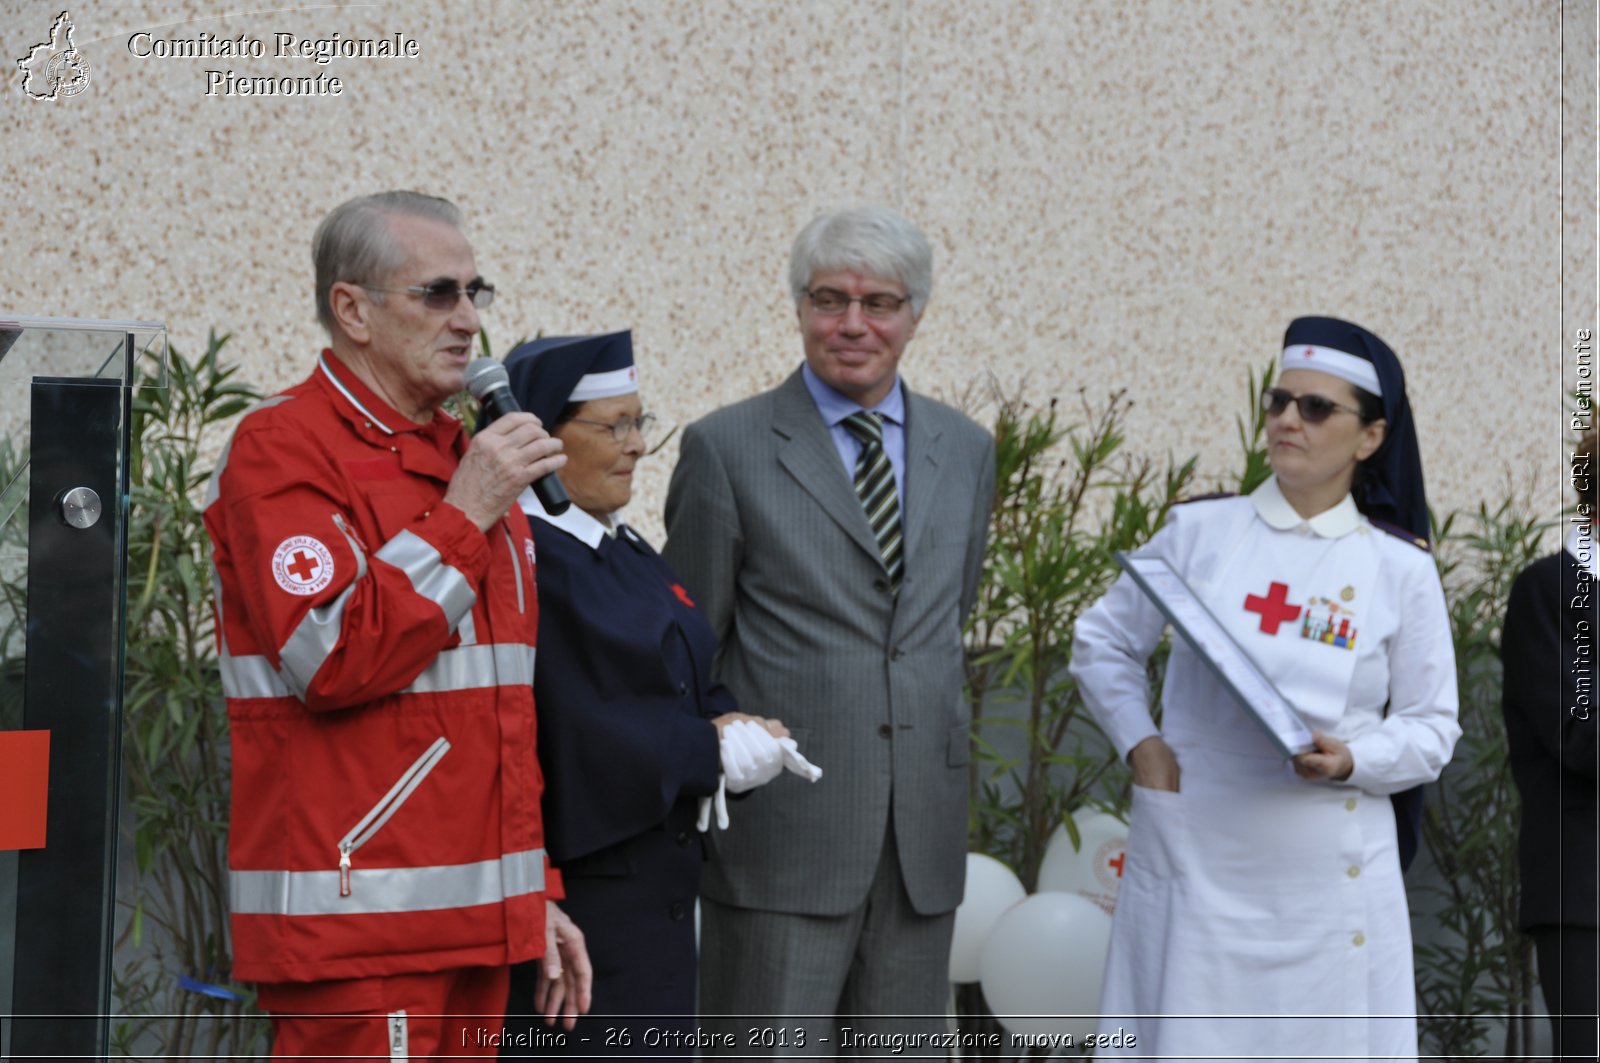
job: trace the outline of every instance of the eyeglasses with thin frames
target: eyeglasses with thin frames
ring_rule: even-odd
[[[859,303],[865,316],[874,319],[887,319],[898,313],[901,307],[910,301],[910,296],[900,296],[889,293],[872,293],[859,297],[853,297],[837,289],[819,288],[805,291],[816,314],[825,317],[839,316],[846,313],[851,304]]]
[[[429,310],[444,312],[454,310],[461,296],[465,295],[476,309],[486,309],[492,304],[496,290],[492,284],[476,280],[463,287],[458,287],[454,281],[440,280],[427,285],[411,286],[403,288],[388,288],[364,284],[358,285],[369,291],[412,295],[420,298]]]
[[[1305,423],[1314,425],[1324,422],[1335,412],[1347,412],[1360,417],[1360,410],[1337,403],[1319,394],[1309,393],[1297,396],[1282,388],[1268,388],[1262,394],[1261,401],[1262,409],[1270,416],[1281,416],[1292,402],[1297,406],[1300,418]]]
[[[647,440],[650,431],[656,420],[655,414],[645,413],[636,418],[623,417],[614,422],[603,422],[573,417],[566,420],[568,421],[608,429],[616,443],[624,444],[632,431],[637,430],[642,440]]]

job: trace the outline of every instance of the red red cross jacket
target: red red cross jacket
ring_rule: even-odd
[[[218,648],[231,725],[233,770],[229,857],[235,979],[251,982],[313,981],[521,962],[544,952],[544,894],[554,887],[543,851],[532,678],[537,621],[533,544],[523,515],[515,509],[485,534],[442,498],[467,442],[458,422],[441,411],[430,425],[416,425],[392,410],[326,350],[310,379],[264,402],[241,419],[212,479],[204,515],[214,552]]]

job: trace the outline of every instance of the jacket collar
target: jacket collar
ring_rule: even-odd
[[[1347,493],[1337,505],[1308,519],[1301,517],[1283,495],[1275,477],[1270,477],[1249,496],[1259,516],[1272,528],[1283,532],[1305,526],[1313,533],[1325,538],[1341,538],[1358,528],[1362,518],[1351,496]]]
[[[602,542],[613,534],[613,529],[619,526],[613,516],[611,529],[574,504],[560,515],[552,515],[546,511],[530,487],[525,489],[517,499],[517,504],[531,520],[538,520],[562,530],[589,547],[592,551],[598,551]]]
[[[864,552],[881,563],[881,553],[851,482],[840,461],[823,414],[806,385],[803,369],[796,369],[774,392],[773,431],[785,441],[778,448],[778,461],[823,510]],[[907,497],[900,499],[907,572],[920,560],[923,533],[936,522],[936,486],[944,456],[943,431],[935,424],[933,404],[910,390],[900,378],[895,387],[903,402],[905,432],[905,480]]]
[[[344,417],[356,435],[373,446],[392,452],[404,470],[444,482],[450,481],[466,443],[462,422],[438,408],[432,421],[420,425],[403,416],[358,379],[352,371],[330,350],[324,350],[312,378],[328,397],[334,410]]]
[[[825,424],[831,428],[838,425],[855,412],[866,409],[861,404],[839,392],[824,381],[814,372],[808,363],[803,363],[800,372],[806,388]],[[893,386],[883,400],[867,412],[875,412],[890,422],[903,426],[906,422],[904,392],[900,378],[896,376]]]
[[[367,386],[338,357],[330,348],[325,348],[319,357],[316,377],[338,397],[337,403],[349,419],[384,436],[417,433],[443,443],[453,437],[460,428],[460,422],[442,408],[436,409],[432,422],[418,424],[397,411]]]
[[[849,477],[845,472],[821,413],[806,387],[802,371],[797,369],[775,390],[772,430],[785,441],[778,446],[778,462],[816,501],[822,509],[860,549],[881,562],[881,554]]]

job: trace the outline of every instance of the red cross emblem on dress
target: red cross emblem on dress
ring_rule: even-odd
[[[327,547],[318,540],[309,536],[291,536],[280,543],[274,552],[272,560],[272,571],[275,582],[288,593],[300,596],[313,595],[330,584],[334,571],[334,559]]]
[[[1266,597],[1248,594],[1244,602],[1244,610],[1260,614],[1260,630],[1269,635],[1276,635],[1281,624],[1294,621],[1300,617],[1302,607],[1287,602],[1288,588],[1287,584],[1275,581],[1270,583]]]

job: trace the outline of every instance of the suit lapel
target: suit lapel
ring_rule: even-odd
[[[777,390],[773,431],[783,439],[778,448],[778,463],[811,495],[822,509],[853,541],[881,564],[881,556],[861,505],[847,476],[829,432],[806,388],[800,372],[796,371]]]
[[[934,421],[931,404],[906,388],[906,448],[905,495],[901,500],[903,532],[907,571],[912,570],[922,536],[933,520],[936,504],[936,488],[943,451],[943,430]]]

